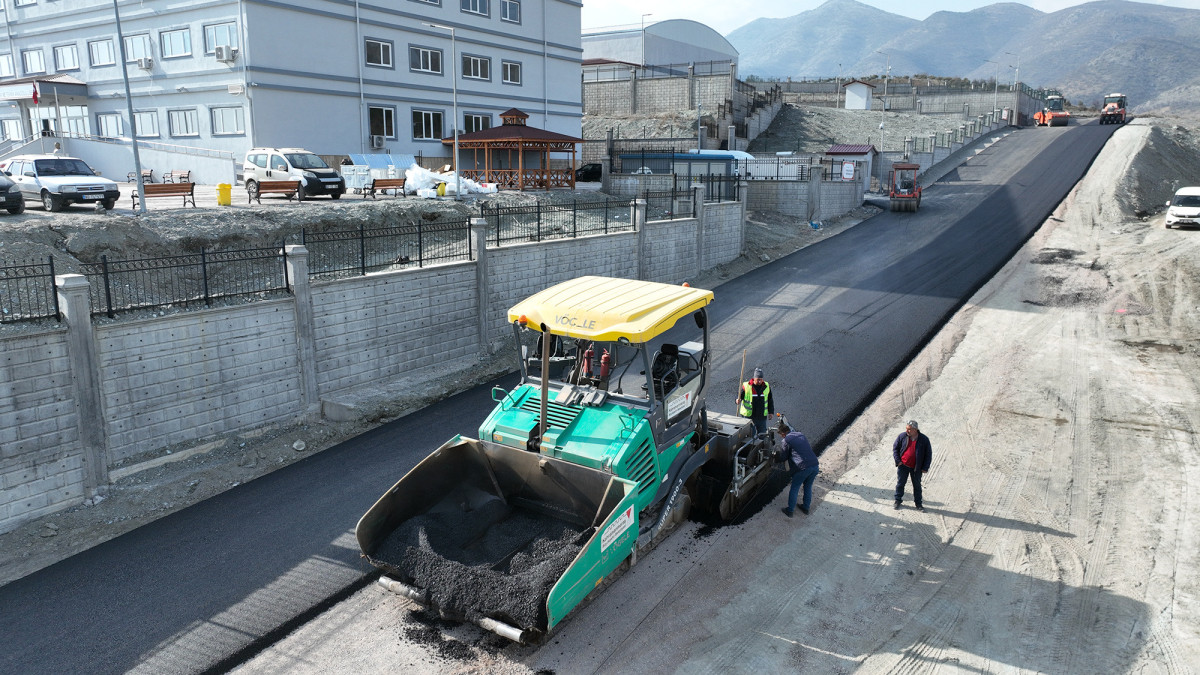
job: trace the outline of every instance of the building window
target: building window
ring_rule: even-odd
[[[15,0],[15,6],[19,7],[24,6],[30,6],[36,4],[36,0]]]
[[[70,71],[76,71],[80,69],[77,46],[73,44],[68,45],[63,45],[54,47],[55,68],[57,72]]]
[[[485,16],[489,16],[489,0],[460,0],[461,4],[461,10],[464,12],[479,14]]]
[[[119,138],[122,134],[122,124],[121,116],[116,113],[101,113],[96,115],[97,127],[97,134],[102,137],[113,138]]]
[[[177,30],[165,31],[160,34],[161,46],[161,53],[163,58],[177,58],[191,56],[190,29],[182,29]]]
[[[245,134],[243,107],[238,106],[234,107],[211,107],[212,136],[241,135]]]
[[[439,111],[414,110],[412,111],[413,131],[413,140],[440,140],[443,136],[443,113]]]
[[[88,42],[89,60],[90,65],[94,67],[111,65],[115,65],[116,61],[114,44],[111,38],[96,40]]]
[[[420,47],[410,47],[410,70],[440,74],[442,73],[442,54],[441,50],[432,49]]]
[[[516,23],[520,23],[521,19],[521,4],[519,0],[501,0],[501,20]]]
[[[127,64],[128,63],[135,62],[139,59],[152,57],[150,39],[148,34],[142,34],[124,37]]]
[[[464,116],[464,133],[470,133],[491,128],[491,115],[485,114],[466,113]]]
[[[42,50],[38,48],[39,49],[22,50],[22,57],[25,75],[41,73],[45,73],[45,62]]]
[[[411,1],[437,6],[441,6],[441,0],[409,0]]]
[[[381,106],[369,106],[368,110],[369,132],[372,135],[383,136],[387,138],[395,138],[395,128],[394,124],[395,110],[393,107]]]
[[[172,137],[193,137],[199,135],[198,120],[197,110],[193,109],[168,110],[169,133]]]
[[[466,78],[475,79],[490,80],[490,59],[474,56],[462,55],[462,77]]]
[[[12,53],[0,55],[0,77],[15,77],[14,63]]]
[[[365,41],[366,63],[369,66],[392,68],[394,67],[393,58],[393,46],[392,42],[368,38]]]
[[[137,135],[140,138],[154,138],[159,137],[158,119],[156,111],[134,112]]]
[[[520,85],[522,82],[521,64],[517,62],[506,61],[502,61],[502,75],[504,84],[511,84]]]
[[[5,140],[19,140],[23,138],[23,133],[21,129],[21,125],[19,120],[7,119],[0,122],[0,132]]]
[[[205,54],[214,54],[216,46],[225,46],[238,47],[236,23],[231,22],[208,25],[204,27],[204,40]]]

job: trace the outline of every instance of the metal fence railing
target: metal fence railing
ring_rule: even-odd
[[[13,323],[48,318],[61,319],[54,281],[55,274],[53,256],[42,262],[7,263],[0,266],[0,323]]]
[[[302,242],[309,251],[309,276],[325,279],[367,274],[456,261],[473,260],[469,219],[457,219],[445,221],[423,222],[397,227],[373,228],[361,226],[357,229],[314,233],[302,231]]]
[[[99,263],[84,263],[80,271],[89,278],[92,314],[113,317],[117,311],[175,306],[189,307],[199,304],[211,306],[215,300],[243,296],[264,296],[272,292],[289,290],[286,269],[286,254],[281,246],[276,248],[259,248],[225,251],[210,251],[202,249],[200,253],[151,259],[110,261],[105,254]]]
[[[509,206],[498,206],[481,203],[481,216],[488,221],[488,241],[498,246],[505,243],[538,241],[634,230],[628,200],[604,199],[591,201],[551,204],[538,203],[531,205]]]
[[[652,191],[644,191],[640,197],[645,200],[647,213],[646,217],[648,221],[661,220],[673,220],[677,218],[689,218],[694,216],[695,195],[693,190],[686,188],[672,190]]]
[[[676,191],[684,190],[691,186],[700,185],[705,186],[704,203],[711,203],[740,200],[740,193],[741,179],[737,176],[728,176],[717,174],[702,174],[689,177],[683,176],[675,176],[675,187]]]

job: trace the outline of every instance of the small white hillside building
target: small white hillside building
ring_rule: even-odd
[[[844,108],[855,110],[871,110],[874,85],[856,79],[848,82],[843,85],[845,92],[845,101]]]

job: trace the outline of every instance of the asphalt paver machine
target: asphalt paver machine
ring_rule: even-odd
[[[363,555],[384,573],[380,585],[439,612],[445,618],[470,621],[517,642],[538,641],[610,579],[625,571],[695,510],[717,520],[729,520],[768,484],[774,464],[775,431],[758,434],[748,419],[707,411],[705,400],[710,360],[707,306],[715,299],[712,291],[651,282],[591,276],[560,283],[528,298],[508,310],[519,358],[520,382],[511,390],[493,389],[496,406],[480,426],[477,438],[453,437],[416,466],[383,495],[359,521],[355,533]],[[694,322],[697,339],[678,344],[665,341],[667,331],[683,320]]]

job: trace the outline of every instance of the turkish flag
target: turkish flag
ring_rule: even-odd
[[[39,102],[39,97],[36,85],[34,82],[33,87],[32,101],[36,106]]]

